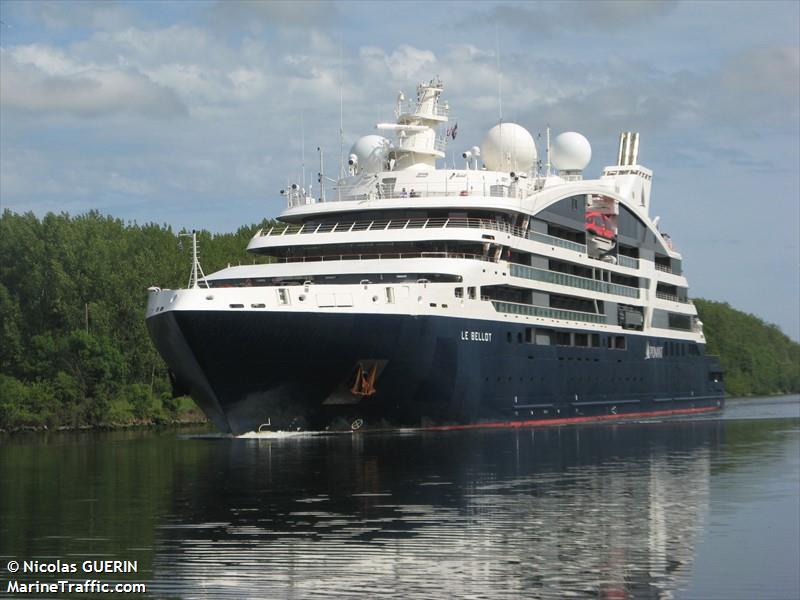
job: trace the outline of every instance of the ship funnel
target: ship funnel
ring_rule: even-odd
[[[638,158],[639,134],[638,132],[622,132],[620,135],[617,166],[628,166],[637,164]]]

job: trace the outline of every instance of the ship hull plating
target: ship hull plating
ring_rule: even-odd
[[[525,325],[439,316],[281,312],[167,311],[147,319],[150,334],[172,372],[177,388],[189,392],[201,408],[221,430],[235,434],[262,429],[306,429],[349,428],[352,423],[369,427],[424,427],[554,423],[705,411],[721,408],[725,391],[713,375],[721,370],[717,358],[687,352],[694,343],[625,334],[625,349],[608,349],[608,335],[600,335],[597,347],[569,347],[531,344]]]

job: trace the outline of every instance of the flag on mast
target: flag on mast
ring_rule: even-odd
[[[457,128],[458,124],[456,123],[452,128],[448,128],[446,132],[446,137],[448,137],[454,140],[456,138],[457,132]]]

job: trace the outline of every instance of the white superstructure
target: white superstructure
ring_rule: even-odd
[[[481,146],[466,150],[465,169],[435,168],[444,157],[446,138],[437,134],[438,127],[447,123],[449,106],[440,99],[442,83],[434,81],[418,86],[416,102],[407,103],[402,95],[398,100],[395,123],[378,124],[380,131],[393,131],[395,142],[374,134],[357,140],[350,154],[350,171],[326,197],[311,198],[297,186],[285,191],[289,206],[278,218],[285,223],[256,233],[247,250],[275,257],[274,263],[230,267],[206,277],[197,288],[172,292],[151,303],[150,312],[179,307],[208,310],[332,311],[420,315],[424,314],[522,322],[544,328],[550,325],[588,331],[621,332],[703,342],[703,335],[681,271],[681,256],[649,217],[652,171],[638,164],[638,134],[622,134],[618,164],[605,168],[598,179],[586,179],[582,172],[592,155],[588,140],[572,131],[554,138],[551,173],[542,167],[533,139],[522,126],[506,122],[490,130]]]

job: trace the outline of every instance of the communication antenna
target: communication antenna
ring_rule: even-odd
[[[305,148],[304,125],[304,113],[301,108],[301,155],[302,177],[302,186],[305,191],[306,185],[305,155]]]
[[[504,147],[502,137],[502,125],[503,121],[502,106],[502,83],[500,65],[500,56],[499,31],[497,21],[495,21],[496,53],[496,68],[497,72],[498,94],[499,131],[499,142],[501,158],[501,165],[508,165],[504,162],[505,156]]]
[[[320,146],[316,148],[319,153],[319,161],[320,169],[318,175],[318,181],[320,185],[320,191],[321,195],[320,198],[321,202],[326,202],[325,193],[325,184],[324,165],[323,152]]]
[[[496,66],[497,72],[498,94],[498,102],[499,120],[501,124],[503,120],[502,107],[502,88],[500,64],[500,56],[499,33],[497,21],[495,23],[496,45]],[[501,129],[501,136],[502,134],[502,127]]]
[[[546,176],[550,176],[551,172],[551,159],[550,157],[551,153],[550,136],[551,132],[549,123],[546,128]]]
[[[340,126],[339,130],[340,138],[340,170],[339,177],[340,179],[344,177],[344,162],[343,147],[344,143],[343,130],[343,90],[342,71],[343,53],[341,36],[340,38],[339,83],[340,107]]]

